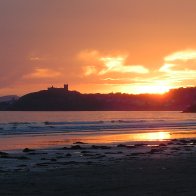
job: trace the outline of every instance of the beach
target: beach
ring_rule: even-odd
[[[9,112],[0,114],[0,195],[11,195],[15,196],[40,195],[65,195],[72,196],[77,195],[102,196],[141,195],[195,195],[196,191],[195,185],[196,167],[196,131],[195,114],[187,114],[176,112],[55,112]]]
[[[90,145],[79,142],[75,144],[61,148],[49,149],[25,149],[21,152],[8,154],[1,152],[0,165],[0,194],[3,195],[83,195],[172,195],[195,195],[196,191],[195,183],[196,167],[196,140],[176,140],[168,142],[159,142],[155,145],[150,145],[142,143],[133,145],[120,144],[116,146],[104,145]]]
[[[143,161],[136,160],[132,160],[115,163],[111,163],[103,165],[85,165],[78,167],[69,166],[68,168],[52,170],[43,172],[18,172],[0,175],[1,182],[0,187],[0,194],[3,195],[66,195],[73,195],[103,195],[105,196],[112,195],[181,195],[194,196],[196,191],[195,182],[195,158],[191,157],[187,158],[159,159],[160,160],[151,159],[141,160]]]

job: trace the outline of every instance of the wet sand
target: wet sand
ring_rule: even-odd
[[[7,154],[3,152],[0,153],[0,195],[14,195],[18,196],[29,195],[83,195],[96,196],[101,195],[105,196],[128,195],[196,195],[196,188],[195,184],[196,172],[196,144],[195,140],[174,140],[169,142],[160,143],[156,145],[151,145],[142,143],[133,145],[127,145],[123,144],[115,146],[91,145],[81,143],[77,143],[63,148],[34,150],[30,149],[24,149],[23,152]]]

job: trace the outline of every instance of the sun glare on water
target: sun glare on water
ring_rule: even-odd
[[[160,141],[167,140],[171,138],[171,136],[169,132],[152,132],[148,133],[142,133],[134,134],[130,137],[134,137],[134,140],[143,141]]]

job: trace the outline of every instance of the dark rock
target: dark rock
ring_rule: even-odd
[[[135,146],[127,146],[127,148],[132,149],[137,148],[137,146],[133,145]]]
[[[134,145],[136,147],[140,147],[145,146],[147,145],[143,143],[139,143]]]
[[[168,146],[166,144],[162,143],[158,145],[160,146],[158,147],[163,147]]]
[[[33,149],[26,148],[22,150],[24,151],[22,152],[32,152],[36,150]]]
[[[123,144],[119,144],[118,146],[117,144],[117,147],[121,147],[126,148],[127,146]]]
[[[9,154],[5,152],[0,151],[0,156],[8,156]]]
[[[84,156],[89,157],[95,156],[93,154],[86,153],[82,155],[82,156],[86,157]]]
[[[88,143],[80,142],[81,141],[73,143],[74,144],[86,144]]]
[[[91,148],[94,149],[111,149],[111,147],[107,146],[100,146],[92,145]]]
[[[62,147],[64,148],[61,148],[61,150],[68,150],[70,148],[66,147]]]
[[[71,146],[70,150],[71,149],[75,150],[84,149],[79,145],[74,145],[76,146]]]

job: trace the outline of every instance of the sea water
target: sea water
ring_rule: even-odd
[[[102,143],[121,141],[125,140],[125,136],[132,135],[127,139],[132,140],[138,140],[133,134],[150,133],[154,132],[177,133],[183,133],[185,138],[196,137],[195,131],[196,131],[196,113],[183,113],[179,111],[92,111],[70,112],[12,112],[4,111],[0,113],[0,149],[7,148],[15,148],[14,145],[20,146],[25,140],[28,145],[31,142],[38,146],[43,145],[47,146],[67,143],[78,140],[88,139],[88,141]],[[143,140],[148,136],[142,136]],[[151,140],[156,139],[153,135]]]

